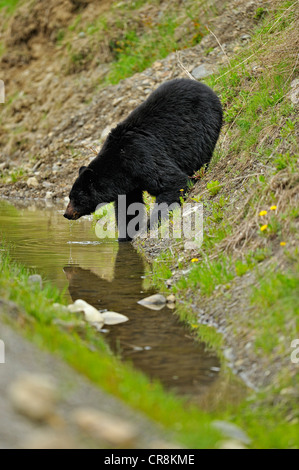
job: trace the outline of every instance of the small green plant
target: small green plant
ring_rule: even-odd
[[[254,18],[258,20],[259,20],[265,16],[268,11],[268,10],[262,7],[258,7],[256,10]]]
[[[0,10],[5,9],[5,13],[8,14],[12,14],[15,10],[20,0],[0,0]]]
[[[205,176],[206,170],[206,165],[203,165],[200,169],[196,171],[192,177],[193,179],[197,180],[201,179]]]
[[[294,172],[296,168],[296,164],[299,158],[299,154],[295,154],[291,155],[289,151],[282,154],[283,153],[278,153],[275,158],[273,162],[276,169],[276,172],[278,172],[285,169],[286,168],[290,168],[291,171]]]
[[[222,186],[221,185],[218,180],[214,180],[216,181],[211,181],[208,183],[207,184],[207,190],[209,191],[210,195],[215,196],[220,191]]]

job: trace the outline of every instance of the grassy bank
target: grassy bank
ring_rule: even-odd
[[[114,356],[98,333],[87,325],[83,327],[75,315],[53,306],[54,301],[63,304],[61,293],[57,289],[47,285],[41,290],[39,284],[32,284],[28,279],[30,273],[26,269],[15,264],[5,252],[1,251],[0,295],[1,299],[13,301],[18,306],[19,314],[12,318],[7,307],[1,319],[14,326],[19,325],[20,331],[41,348],[52,352],[64,360],[103,389],[124,401],[127,404],[144,413],[164,427],[165,431],[175,440],[185,446],[195,448],[221,447],[225,439],[211,425],[212,420],[219,419],[234,422],[247,432],[252,440],[251,447],[298,447],[298,425],[284,422],[283,410],[278,403],[270,408],[262,406],[262,400],[267,401],[269,397],[264,393],[257,395],[251,395],[250,400],[246,400],[239,406],[228,406],[212,413],[206,413],[167,392],[156,382],[151,382],[141,373],[122,363]],[[214,345],[215,339],[213,332],[207,332],[205,340]]]
[[[166,253],[161,241],[162,253],[154,262],[154,279],[159,287],[165,289],[164,279],[169,279],[174,293],[186,304],[182,317],[198,332],[199,338],[207,338],[207,327],[200,325],[202,312],[212,322],[219,324],[224,321],[226,325],[222,346],[217,335],[208,335],[210,343],[222,349],[229,348],[233,352],[235,369],[249,374],[250,380],[260,388],[261,392],[247,408],[259,413],[264,424],[275,429],[275,446],[288,446],[289,441],[287,437],[298,431],[299,408],[298,403],[298,364],[293,364],[290,358],[292,351],[291,342],[299,336],[299,275],[298,228],[299,224],[298,197],[299,192],[298,135],[299,124],[296,106],[291,99],[293,81],[298,73],[298,1],[274,2],[269,9],[259,9],[256,14],[263,15],[263,22],[252,34],[250,43],[231,59],[227,58],[227,65],[206,81],[219,95],[224,106],[225,122],[222,135],[209,169],[195,176],[195,184],[186,199],[204,203],[204,240],[200,249],[185,251],[183,243],[176,242]],[[244,408],[236,420],[247,422],[247,413]],[[150,254],[151,247],[145,244],[142,248]],[[275,419],[277,412],[281,419]]]
[[[8,306],[3,320],[14,326],[21,325],[20,331],[41,348],[52,352],[69,363],[73,367],[109,393],[122,399],[125,403],[142,412],[161,424],[171,435],[178,442],[189,447],[217,447],[221,439],[219,433],[210,426],[211,417],[192,406],[187,406],[184,401],[164,391],[161,385],[155,382],[150,382],[143,374],[120,362],[111,352],[99,333],[86,324],[82,329],[78,316],[54,307],[53,303],[64,303],[61,293],[55,288],[48,285],[41,290],[39,284],[32,284],[28,279],[30,273],[26,269],[15,264],[3,250],[0,253],[1,272],[0,277],[0,299],[9,300],[15,302],[19,309],[18,317],[11,318]],[[65,325],[66,329],[57,324],[57,320]],[[71,323],[71,328],[67,327]]]

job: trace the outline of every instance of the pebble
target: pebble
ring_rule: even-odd
[[[8,392],[9,398],[15,410],[33,420],[43,421],[50,417],[54,412],[58,394],[56,385],[52,377],[47,375],[29,374],[23,374],[16,379],[9,387]]]
[[[171,294],[167,296],[166,299],[168,303],[174,303],[176,302],[176,298],[174,294]]]
[[[251,440],[243,430],[234,424],[224,421],[217,420],[212,422],[212,426],[226,436],[230,437],[244,444],[250,444]]]
[[[291,102],[295,105],[298,105],[299,103],[299,78],[296,79],[292,81],[290,87],[291,85],[290,98]]]
[[[231,362],[235,359],[234,358],[233,349],[232,348],[228,348],[223,351],[223,354],[225,358],[226,359]]]
[[[37,188],[39,185],[39,183],[36,177],[34,175],[33,177],[29,177],[26,182],[27,186],[30,187]]]
[[[130,423],[116,417],[93,408],[77,408],[72,414],[72,420],[79,428],[101,444],[105,443],[105,444],[121,448],[133,447],[136,442],[138,434],[135,426]]]
[[[139,304],[151,309],[158,310],[164,307],[166,303],[166,298],[161,294],[154,294],[154,295],[147,297],[137,302]]]
[[[240,442],[236,440],[226,440],[228,441],[223,441],[220,446],[219,449],[240,449],[238,450],[246,449],[246,447]]]
[[[202,79],[213,74],[214,73],[212,69],[208,66],[204,64],[201,64],[193,69],[191,73],[194,78],[198,80]]]
[[[21,448],[26,449],[78,449],[79,445],[80,444],[76,443],[72,437],[65,433],[58,433],[51,430],[40,430],[29,435],[21,444]]]

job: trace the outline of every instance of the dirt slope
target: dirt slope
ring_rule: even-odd
[[[4,34],[6,49],[1,61],[6,86],[7,100],[2,109],[0,139],[0,168],[2,172],[1,196],[56,199],[67,196],[78,167],[89,162],[99,148],[110,127],[115,125],[148,96],[152,90],[165,80],[186,75],[179,65],[177,54],[172,53],[166,59],[155,62],[152,67],[113,86],[98,87],[99,78],[105,74],[111,57],[111,52],[105,40],[96,47],[89,44],[82,33],[73,37],[76,50],[88,55],[84,48],[93,47],[91,61],[81,64],[77,70],[66,72],[70,62],[66,47],[57,45],[57,36],[62,27],[73,25],[79,7],[82,21],[88,23],[92,17],[99,15],[111,6],[111,2],[78,2],[66,0],[57,7],[54,0],[34,3],[32,7],[27,3],[15,13]],[[212,72],[220,64],[250,40],[250,30],[256,22],[255,11],[262,1],[234,0],[226,10],[220,7],[222,2],[210,2],[218,7],[219,15],[213,17],[206,23],[216,36],[209,34],[197,46],[180,51],[180,60],[189,72],[202,63]],[[139,15],[154,18],[171,6],[172,1],[165,1],[158,4],[146,4]],[[217,41],[221,42],[221,49]]]

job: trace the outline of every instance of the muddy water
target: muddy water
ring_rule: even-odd
[[[104,328],[103,333],[112,350],[125,360],[129,360],[136,368],[140,369],[150,377],[160,380],[165,387],[203,402],[210,402],[210,393],[219,394],[220,390],[231,395],[229,386],[223,380],[220,373],[220,364],[216,355],[207,351],[204,343],[194,342],[188,331],[173,312],[166,307],[158,311],[150,310],[137,304],[138,300],[153,293],[149,283],[150,266],[146,265],[141,257],[128,242],[119,244],[115,241],[102,241],[97,238],[90,218],[83,218],[75,222],[70,222],[63,218],[63,210],[32,207],[17,208],[5,202],[0,202],[0,233],[11,245],[11,253],[14,259],[29,267],[34,268],[46,281],[50,281],[65,291],[68,302],[81,298],[100,309],[114,310],[129,317],[129,322]]]

